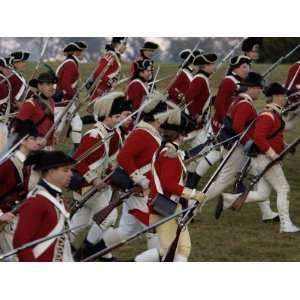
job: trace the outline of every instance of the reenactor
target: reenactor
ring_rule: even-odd
[[[41,149],[46,143],[45,139],[41,137],[32,121],[28,120],[20,121],[15,122],[12,134],[13,139],[12,144],[20,143],[16,150],[5,160],[0,165],[0,218],[1,222],[9,222],[13,221],[15,215],[11,211],[24,200],[29,190],[30,167],[26,166],[24,163],[27,157],[33,152]],[[12,237],[14,226],[7,225],[0,233],[0,248],[5,252],[12,249]],[[23,138],[24,140],[20,142]]]
[[[76,171],[82,179],[81,190],[80,194],[81,196],[92,187],[96,187],[99,191],[92,196],[81,209],[76,212],[72,219],[72,225],[76,226],[84,224],[91,224],[92,226],[88,233],[87,237],[80,252],[85,252],[102,238],[103,233],[108,229],[115,224],[117,217],[117,211],[116,209],[105,219],[103,223],[99,226],[92,221],[93,216],[103,208],[108,205],[112,196],[112,188],[102,179],[116,167],[116,158],[123,143],[123,139],[120,131],[114,127],[121,121],[122,113],[131,111],[131,107],[130,102],[126,100],[122,92],[112,92],[104,96],[94,100],[94,113],[98,120],[95,124],[93,128],[85,133],[79,146],[72,157],[78,161],[76,165]],[[91,154],[86,156],[84,159],[80,158],[87,151],[97,143],[103,141],[103,144]],[[111,138],[107,137],[112,134]]]
[[[276,159],[283,150],[285,146],[283,136],[284,122],[281,116],[281,112],[286,102],[286,98],[287,90],[280,84],[276,82],[270,85],[266,91],[266,95],[269,99],[270,104],[267,104],[264,111],[260,113],[255,122],[253,137],[254,145],[249,152],[252,157],[251,165],[258,175],[267,165],[270,161]],[[300,229],[292,223],[289,213],[289,195],[290,188],[283,171],[281,164],[275,164],[263,177],[258,183],[255,191],[251,191],[248,195],[245,203],[264,201],[269,198],[272,188],[277,194],[277,205],[280,221],[280,232],[284,233],[299,232]],[[227,194],[226,192],[223,196],[223,209],[229,208],[240,194]]]
[[[33,165],[35,170],[40,172],[42,175],[41,179],[35,189],[30,193],[19,211],[19,215],[13,240],[13,244],[15,248],[40,238],[51,236],[69,228],[69,216],[62,197],[63,189],[69,185],[71,179],[72,173],[71,169],[75,162],[72,158],[68,156],[61,151],[40,151],[26,158],[26,164]],[[70,242],[68,234],[63,234],[58,237],[36,245],[34,247],[23,250],[18,253],[18,258],[20,262],[56,262],[73,261],[71,250]]]
[[[92,79],[91,79],[86,87],[90,89],[94,83],[95,87],[91,89],[90,94],[92,100],[110,91],[115,85],[118,81],[118,76],[120,72],[121,68],[121,55],[126,51],[127,47],[127,38],[123,37],[113,37],[110,44],[107,44],[105,48],[106,52],[100,59],[96,70],[93,75]]]
[[[146,97],[149,96],[148,83],[152,75],[151,70],[151,62],[148,60],[144,60],[142,61],[138,61],[134,63],[134,71],[132,80],[131,80],[126,89],[126,96],[127,100],[131,101],[134,110],[137,110],[141,105]]]
[[[52,74],[47,72],[45,73],[41,73],[36,79],[32,79],[29,84],[38,90],[38,92],[28,99],[22,104],[18,113],[15,119],[24,120],[31,120],[35,125],[39,133],[40,134],[45,136],[54,123],[54,109],[55,103],[53,99],[54,90],[54,86],[57,82],[57,78]],[[50,146],[54,144],[54,137],[52,133],[47,139],[47,146]]]
[[[63,52],[66,57],[64,61],[59,65],[56,71],[57,81],[56,91],[54,96],[55,104],[55,117],[59,117],[59,115],[63,112],[65,108],[71,100],[75,95],[77,91],[77,87],[80,76],[79,69],[79,65],[82,59],[87,46],[83,41],[79,41],[69,43],[64,49]],[[79,145],[81,139],[82,133],[81,133],[83,125],[80,117],[78,111],[73,117],[70,124],[71,130],[70,136],[75,148]],[[62,131],[64,126],[64,117],[62,121],[59,125],[57,129],[58,133]],[[75,104],[70,108],[70,112],[75,109]]]

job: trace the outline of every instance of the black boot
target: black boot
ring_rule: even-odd
[[[201,175],[200,177],[197,173],[188,172],[187,174],[187,178],[185,186],[192,189],[196,188],[200,179],[201,179]]]
[[[261,221],[264,223],[279,223],[280,221],[279,215],[275,216],[274,218],[270,219],[265,219]]]
[[[77,261],[81,261],[86,258],[106,248],[106,247],[105,243],[103,239],[101,240],[97,243],[95,245],[91,243],[86,239],[85,240],[81,247],[77,251],[74,256],[74,260]]]

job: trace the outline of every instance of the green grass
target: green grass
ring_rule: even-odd
[[[265,224],[261,222],[261,215],[257,204],[246,205],[239,213],[230,211],[226,211],[219,220],[215,220],[213,215],[214,213],[215,201],[212,201],[205,206],[201,214],[197,215],[194,223],[189,225],[189,229],[192,237],[192,249],[190,261],[300,261],[300,234],[279,234],[279,224]],[[286,176],[291,186],[290,201],[290,210],[292,219],[294,223],[300,226],[300,190],[299,186],[300,174],[299,166],[300,154],[300,149],[296,154],[288,156],[283,163]],[[114,254],[121,260],[129,260],[141,251],[145,250],[146,244],[143,237],[142,237],[115,251]],[[289,65],[283,65],[274,70],[269,79],[269,82],[275,81],[284,82],[287,75]],[[160,77],[176,73],[177,65],[161,65]],[[217,86],[225,72],[225,68],[221,68],[213,78],[212,83],[212,88],[215,93]],[[83,80],[87,77],[94,67],[93,65],[80,66]],[[300,134],[299,123],[297,127],[293,132],[286,133],[286,140],[290,141]],[[253,70],[263,72],[269,65],[254,65]],[[166,87],[168,80],[158,84],[158,89],[162,90]],[[265,98],[262,97],[257,103],[257,108],[261,108],[264,104]],[[70,143],[67,143],[58,147],[66,151],[68,151]],[[201,180],[199,188],[205,184],[209,177],[209,173],[207,176]],[[276,202],[273,193],[271,202],[274,211],[276,209]],[[127,74],[128,65],[125,65],[122,70],[122,74]],[[31,74],[31,70],[25,75]],[[31,64],[29,69],[33,70]],[[83,108],[81,114],[85,113]]]

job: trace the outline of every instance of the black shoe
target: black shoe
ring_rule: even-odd
[[[77,249],[73,255],[73,258],[75,262],[79,262],[83,260],[86,256],[87,246],[86,248],[85,242],[78,250]]]
[[[103,257],[101,257],[96,260],[99,262],[117,262],[118,261],[116,257],[107,258]]]
[[[218,200],[215,210],[215,219],[219,219],[223,211],[223,204],[224,200],[222,195],[221,195]]]
[[[106,246],[103,240],[101,240],[97,243],[94,245],[88,241],[86,239],[84,242],[77,252],[75,253],[74,258],[75,261],[81,261],[86,258],[106,248]]]
[[[261,221],[264,223],[279,223],[280,221],[279,215],[277,215],[277,216],[271,219],[267,219]]]

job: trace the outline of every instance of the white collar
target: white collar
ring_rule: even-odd
[[[137,126],[136,128],[140,128],[142,129],[144,128],[150,130],[150,131],[159,135],[160,135],[159,131],[153,126],[149,123],[142,120],[141,120]]]
[[[27,157],[24,153],[19,150],[16,150],[15,153],[15,157],[19,159],[23,164],[24,162],[25,161]]]
[[[104,123],[102,122],[100,122],[106,130],[111,131],[114,129],[112,128],[111,128]]]
[[[239,96],[243,98],[245,98],[251,102],[252,103],[254,101],[249,94],[245,93],[240,93]]]
[[[60,193],[62,193],[62,190],[58,187],[57,186],[52,184],[49,182],[44,178],[43,177],[43,181],[45,181],[51,188]]]
[[[72,55],[72,56],[77,63],[79,64],[81,61],[74,55]]]

